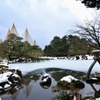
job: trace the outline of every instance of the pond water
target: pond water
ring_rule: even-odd
[[[100,100],[100,85],[98,84],[87,84],[85,81],[86,74],[85,72],[69,70],[68,69],[52,68],[41,68],[43,69],[39,69],[32,71],[29,72],[25,75],[24,76],[22,84],[19,86],[12,87],[12,88],[3,94],[1,94],[1,100],[77,100],[75,99],[77,98],[73,97],[73,99],[69,99],[64,97],[63,92],[66,93],[67,98],[68,97],[73,96],[75,95],[73,94],[78,93],[81,95],[81,99],[83,100],[87,100],[86,97],[87,98],[91,98],[91,99],[87,99],[89,100]],[[61,89],[58,92],[57,88],[55,88],[57,84],[62,77],[67,76],[67,75],[71,75],[78,79],[82,82],[84,83],[85,87],[81,89],[75,89],[75,88],[71,90],[67,90],[66,88],[66,91]],[[46,73],[48,73],[51,79],[52,80],[50,84],[45,86],[40,85],[40,84],[42,80],[41,81],[42,76]]]
[[[74,95],[75,93],[79,93],[80,94],[82,99],[84,100],[88,100],[85,98],[93,98],[90,100],[100,100],[100,84],[87,84],[85,81],[86,73],[89,67],[93,61],[94,60],[52,60],[48,61],[38,62],[33,63],[29,63],[21,64],[23,63],[15,64],[10,64],[9,67],[12,68],[19,68],[22,72],[24,76],[23,81],[21,84],[21,85],[14,86],[11,88],[2,92],[2,94],[0,94],[0,99],[3,100],[74,100],[71,98],[65,98],[66,95],[66,97]],[[62,89],[58,90],[57,89],[59,88],[54,88],[58,85],[57,84],[62,77],[67,76],[67,75],[71,75],[78,79],[82,82],[84,83],[85,87],[80,89],[75,89],[63,91]],[[52,83],[46,86],[41,86],[40,84],[42,80],[41,81],[42,76],[46,73],[48,73],[52,81],[50,82]],[[96,72],[100,73],[100,69],[98,64],[97,62],[95,66],[93,69],[92,73]],[[65,96],[62,94],[66,94]],[[76,98],[73,99],[76,100]],[[69,69],[71,70],[68,70]]]

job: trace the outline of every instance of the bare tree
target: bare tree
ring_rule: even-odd
[[[74,33],[78,33],[79,34],[83,37],[87,39],[88,43],[87,41],[87,44],[94,47],[98,49],[100,49],[100,22],[97,17],[96,19],[91,21],[87,20],[84,25],[79,25],[75,26],[78,28],[74,31]]]

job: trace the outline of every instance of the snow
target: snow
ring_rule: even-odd
[[[46,82],[48,78],[49,77],[47,77],[43,79],[43,82]]]
[[[67,76],[66,76],[60,79],[62,80],[59,81],[65,81],[71,83],[73,79],[74,80],[76,81],[79,80],[70,75],[69,75]]]
[[[98,52],[99,54],[100,50],[93,50],[92,53]]]
[[[6,88],[11,87],[9,86],[11,85],[7,84],[3,87]]]
[[[51,60],[38,62],[32,63],[23,63],[9,64],[9,67],[15,69],[13,68],[17,68],[21,70],[23,75],[24,74],[25,74],[31,71],[38,70],[36,69],[49,68],[58,68],[67,69],[79,71],[87,72],[89,68],[93,61],[94,60],[72,60],[62,59],[64,60],[60,59],[55,59],[57,60]],[[100,72],[100,66],[97,62],[93,68],[92,73],[96,72]]]
[[[46,73],[42,76],[44,77],[49,76],[49,75],[50,74]]]
[[[8,66],[8,61],[4,59],[1,63],[0,61],[0,65]]]
[[[11,72],[5,72],[7,73],[0,74],[0,83],[5,82],[9,81],[8,80],[8,76],[9,76],[13,73]]]
[[[47,73],[45,73],[42,78],[44,79],[41,81],[46,82],[48,80],[49,76],[49,74]]]
[[[20,78],[18,74],[14,73],[12,76],[16,77],[17,79],[17,77]]]
[[[13,73],[11,72],[7,71],[9,72],[5,72],[2,74],[0,74],[0,83],[7,82],[10,84],[6,84],[5,83],[4,88],[6,88],[10,87],[11,82],[8,80],[8,77]],[[14,72],[12,76],[20,78],[19,75],[18,75],[15,73]],[[0,88],[1,89],[2,89],[1,85]]]

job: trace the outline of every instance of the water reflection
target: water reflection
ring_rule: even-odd
[[[97,90],[93,84],[90,84],[90,85],[94,91],[95,92],[94,95],[95,98],[99,98],[100,96],[100,89]]]
[[[17,85],[4,92],[2,90],[1,96],[1,100],[74,100],[72,99],[76,100],[77,97],[78,99],[79,100],[84,100],[92,98],[90,99],[92,100],[96,100],[96,98],[100,98],[100,85],[98,84],[88,84],[84,81],[85,79],[86,73],[82,72],[75,71],[62,69],[53,68],[49,68],[47,69],[42,69],[34,71],[27,73],[28,74],[24,76],[24,83],[20,84],[22,85]],[[71,84],[62,82],[63,83],[59,83],[59,80],[63,77],[68,75],[71,75],[78,79],[79,81],[73,82]],[[45,80],[44,82],[43,80],[43,77],[46,72],[49,76],[48,78],[46,76],[44,80]],[[47,79],[49,79],[49,81],[46,81],[46,78]],[[80,83],[78,82],[80,81]]]

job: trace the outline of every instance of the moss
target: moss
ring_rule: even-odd
[[[84,88],[84,86],[85,86],[83,82],[79,81],[72,81],[71,83],[64,81],[59,81],[55,87],[54,90],[55,88],[54,92],[56,90],[57,91],[66,90],[77,91]]]

